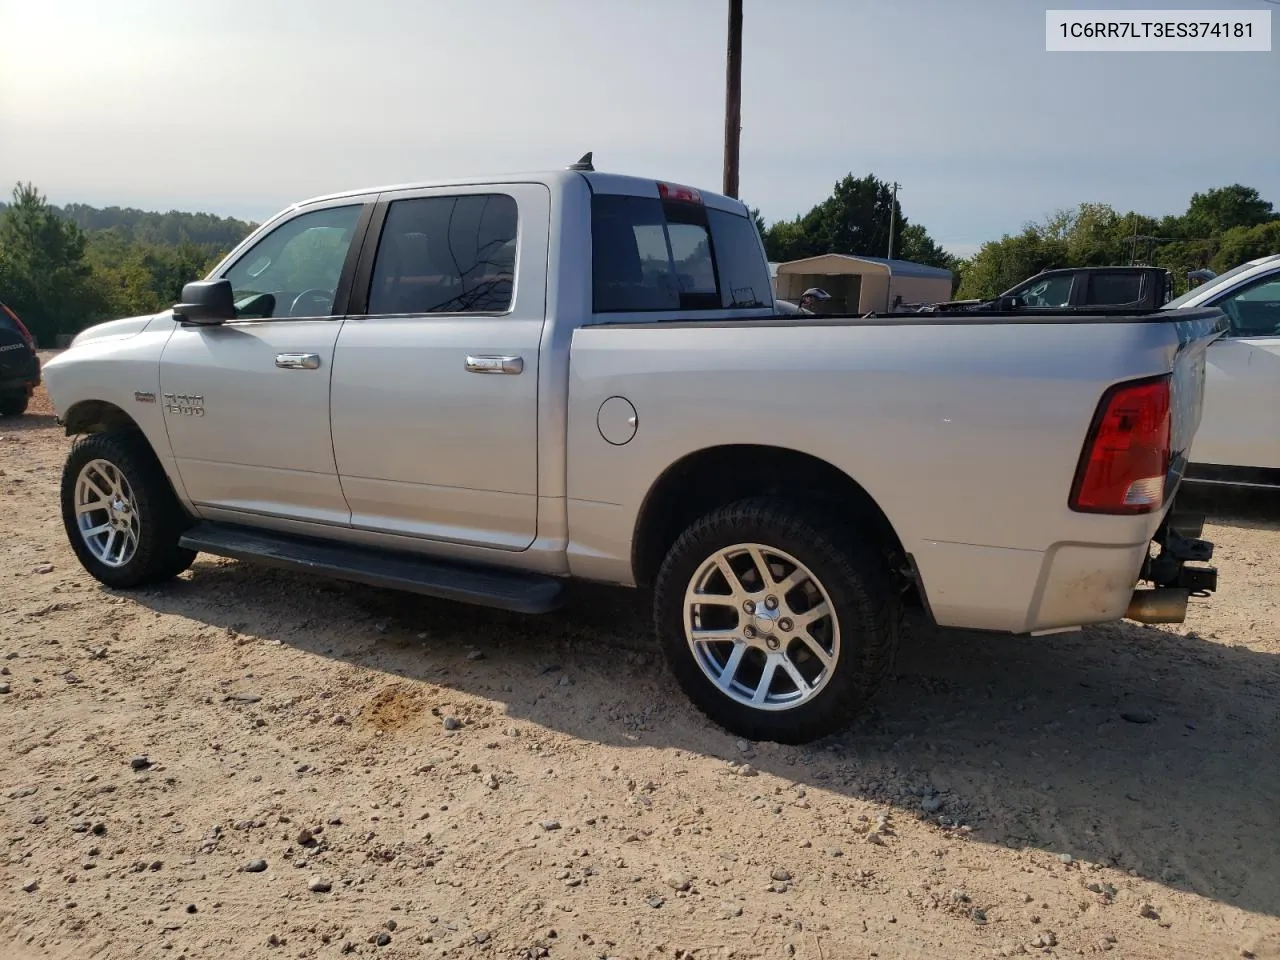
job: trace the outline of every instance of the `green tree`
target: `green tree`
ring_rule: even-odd
[[[13,192],[13,201],[0,217],[0,275],[3,279],[6,298],[19,313],[37,340],[43,344],[51,344],[58,333],[79,330],[85,316],[99,314],[103,298],[90,281],[92,269],[86,258],[87,238],[78,226],[59,217],[33,185],[19,182]]]
[[[898,233],[895,249],[895,258],[954,270],[957,260],[949,254],[930,237],[922,224],[911,223],[904,226]]]
[[[1167,268],[1173,275],[1176,290],[1181,288],[1189,271],[1210,266],[1221,272],[1254,257],[1280,251],[1280,223],[1270,203],[1262,199],[1256,190],[1238,184],[1194,194],[1184,214],[1155,218],[1134,212],[1120,213],[1106,204],[1088,203],[1054,213],[1038,224],[1028,224],[1021,233],[987,243],[964,268],[960,296],[980,298],[992,297],[1039,270],[1060,267],[1122,265],[1136,260]]]
[[[1275,219],[1275,214],[1271,203],[1262,199],[1257,189],[1237,184],[1193,194],[1188,210],[1183,219],[1188,237],[1198,235],[1202,238],[1220,234],[1236,227],[1253,227]]]
[[[1021,280],[1043,270],[1068,265],[1068,240],[1055,230],[1028,223],[1021,233],[985,243],[964,267],[958,293],[959,298],[988,298],[1007,290]]]
[[[1241,263],[1269,255],[1280,254],[1280,218],[1250,227],[1236,226],[1226,231],[1222,236],[1218,246],[1218,250],[1210,265],[1216,272],[1224,272]]]
[[[891,184],[872,175],[856,178],[849,174],[835,184],[831,196],[805,214],[790,221],[774,222],[765,233],[766,249],[770,260],[785,261],[831,253],[884,257],[887,253],[891,220],[896,223],[895,256],[948,268],[954,259],[932,240],[922,226],[909,223],[894,198]]]

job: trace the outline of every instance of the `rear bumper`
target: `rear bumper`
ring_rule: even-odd
[[[42,382],[38,372],[34,377],[0,378],[0,393],[15,393],[20,392],[29,393]]]
[[[1184,613],[1186,598],[1216,590],[1216,570],[1195,564],[1212,557],[1212,544],[1190,538],[1200,533],[1194,522],[1176,519],[1163,522],[1151,542],[1118,546],[1060,543],[1043,552],[961,544],[930,542],[912,557],[930,613],[940,626],[1018,633],[1046,632],[1117,620],[1129,616],[1148,622],[1179,622],[1174,617],[1181,599]],[[1138,586],[1143,581],[1161,592],[1157,596]]]
[[[42,378],[42,365],[38,356],[33,356],[29,354],[18,363],[8,362],[0,366],[0,392],[8,392],[29,391],[40,385]]]

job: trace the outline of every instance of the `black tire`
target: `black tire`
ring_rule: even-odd
[[[29,403],[29,397],[26,392],[0,395],[0,416],[7,417],[14,417],[23,415],[27,410]]]
[[[729,732],[751,740],[799,744],[841,731],[874,695],[892,667],[902,630],[902,598],[884,557],[855,529],[838,527],[784,501],[763,498],[746,500],[718,509],[698,520],[678,538],[663,562],[655,584],[654,611],[656,631],[668,663],[682,689],[703,713]],[[828,594],[840,631],[840,652],[823,686],[807,701],[784,710],[766,710],[739,702],[717,687],[698,664],[685,634],[684,594],[701,567],[718,551],[743,543],[754,543],[785,552],[809,569]]]
[[[80,439],[72,448],[64,465],[61,482],[61,507],[64,526],[71,546],[83,566],[95,579],[112,588],[129,589],[166,581],[186,570],[195,559],[196,552],[179,546],[179,537],[191,523],[174,494],[162,467],[144,437],[134,429],[93,434]],[[105,460],[121,472],[133,491],[133,509],[140,523],[136,547],[132,559],[120,566],[112,566],[98,559],[88,547],[77,523],[75,486],[82,469],[93,460]]]

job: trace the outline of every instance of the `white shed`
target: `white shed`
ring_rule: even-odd
[[[779,299],[797,301],[805,289],[817,286],[831,294],[832,300],[819,305],[820,312],[850,313],[891,312],[896,304],[933,303],[952,299],[952,271],[903,260],[840,254],[827,254],[776,264],[775,296]]]

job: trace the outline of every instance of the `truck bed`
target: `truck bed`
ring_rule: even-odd
[[[1068,503],[1084,444],[1102,397],[1115,383],[1173,374],[1173,458],[1166,486],[1166,506],[1182,477],[1186,450],[1198,424],[1205,347],[1225,329],[1219,310],[1189,310],[1142,313],[1076,312],[889,317],[817,316],[605,324],[578,329],[572,340],[568,460],[569,526],[578,532],[570,560],[586,575],[627,575],[630,557],[609,556],[613,544],[631,542],[631,524],[660,470],[710,446],[779,447],[830,463],[855,481],[882,510],[918,571],[938,623],[1025,633],[1122,617],[1134,581],[1164,512],[1121,516],[1078,513]],[[596,424],[601,399],[622,396],[634,406],[639,426],[634,441],[602,449]]]

